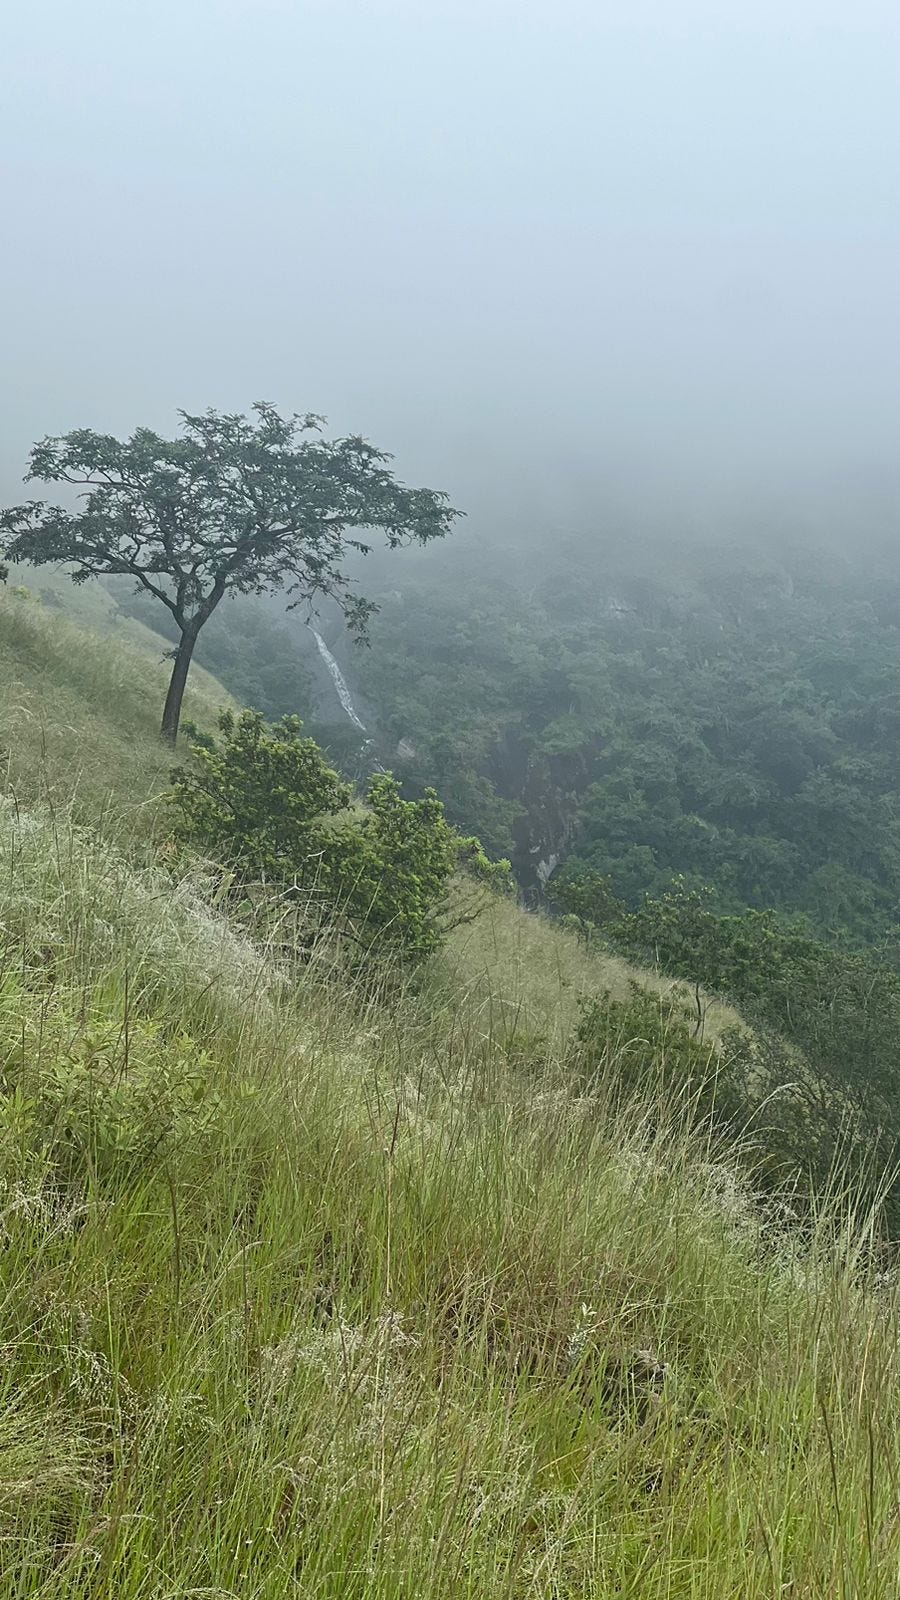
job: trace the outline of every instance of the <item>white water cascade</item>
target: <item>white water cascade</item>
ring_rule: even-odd
[[[357,714],[349,689],[338,664],[326,645],[321,635],[315,628],[311,628],[321,657],[331,677],[340,703],[349,720],[363,733],[367,732],[365,725]]]

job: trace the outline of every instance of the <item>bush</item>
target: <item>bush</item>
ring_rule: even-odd
[[[618,1000],[607,994],[584,1001],[575,1037],[574,1061],[579,1075],[590,1089],[609,1083],[618,1095],[641,1097],[648,1105],[661,1096],[663,1100],[681,1099],[706,1121],[714,1113],[718,1121],[734,1113],[739,1103],[731,1072],[739,1053],[738,1048],[723,1050],[704,1042],[688,1018],[681,994],[653,995],[632,980],[628,1000]]]
[[[246,711],[236,718],[228,712],[220,716],[221,741],[193,733],[193,765],[175,770],[173,792],[180,838],[214,855],[217,861],[231,868],[239,885],[261,880],[306,900],[315,924],[337,933],[358,950],[419,960],[437,949],[450,926],[478,914],[484,890],[507,879],[508,863],[489,863],[477,839],[461,839],[446,821],[442,804],[433,790],[416,800],[405,800],[394,777],[379,773],[370,783],[365,811],[352,809],[352,790],[327,763],[317,743],[302,735],[302,724],[293,716],[268,727],[259,713]],[[449,894],[451,880],[458,866],[465,866],[472,892],[451,908]]]
[[[141,1171],[154,1170],[182,1139],[195,1140],[218,1114],[218,1099],[209,1081],[208,1062],[204,1052],[183,1029],[164,1035],[158,1023],[134,1015],[127,1024],[101,1007],[80,1015],[70,996],[28,991],[8,972],[0,989],[0,1183],[40,1170],[57,1186],[77,1188],[86,1173],[101,1185],[133,1182]]]
[[[580,937],[588,944],[599,931],[616,922],[624,911],[624,905],[615,896],[610,878],[586,868],[566,866],[550,881],[546,889],[546,897],[550,904],[568,920]]]
[[[779,1117],[784,1120],[789,1110],[788,1091],[795,1108],[796,1122],[792,1138],[800,1164],[820,1188],[831,1183],[838,1162],[877,1194],[882,1191],[885,1174],[895,1167],[900,1141],[900,975],[873,955],[824,943],[799,922],[787,923],[771,912],[748,911],[739,915],[719,916],[710,907],[710,896],[676,884],[672,891],[619,918],[613,931],[618,947],[633,958],[654,960],[672,976],[693,979],[735,1003],[754,1030],[763,1075],[778,1098]],[[886,1208],[893,1227],[900,1227],[900,1185],[895,1180]]]
[[[676,987],[669,995],[653,995],[634,983],[627,1001],[604,995],[584,1002],[569,1061],[590,1094],[611,1097],[614,1103],[637,1102],[647,1123],[665,1125],[673,1113],[736,1155],[748,1167],[753,1191],[761,1199],[789,1191],[795,1206],[802,1196],[826,1195],[852,1174],[852,1190],[857,1193],[875,1177],[878,1151],[851,1092],[834,1088],[827,1094],[799,1052],[770,1029],[760,1027],[751,1034],[737,1027],[724,1032],[714,1045],[704,1043],[690,1017],[687,992]]]

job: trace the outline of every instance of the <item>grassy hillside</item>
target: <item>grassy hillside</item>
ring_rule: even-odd
[[[162,641],[138,623],[127,622],[116,628],[102,603],[102,592],[95,585],[76,589],[67,578],[60,581],[60,602],[71,608],[69,615],[30,590],[14,584],[0,590],[0,750],[6,785],[24,801],[37,797],[74,803],[76,814],[93,821],[106,810],[120,823],[137,824],[150,798],[163,784],[171,762],[157,736],[169,669]],[[230,703],[230,698],[211,676],[195,670],[185,704],[185,714],[199,723],[211,723],[218,708]]]
[[[655,995],[668,995],[680,987],[654,971],[640,968],[615,955],[586,948],[576,935],[545,916],[528,913],[513,901],[498,898],[476,922],[455,931],[443,957],[455,1003],[488,1013],[501,1033],[514,1029],[543,1038],[550,1052],[558,1052],[576,1024],[581,999],[601,991],[625,1002],[634,982]],[[741,1021],[735,1011],[713,997],[703,996],[705,1038],[714,1040]]]
[[[576,991],[628,979],[556,930],[507,906],[458,935],[441,968],[407,993],[357,993],[311,963],[293,968],[227,923],[196,876],[173,879],[100,831],[70,821],[60,796],[134,813],[159,775],[151,757],[154,699],[139,649],[92,644],[11,596],[2,602],[4,674],[14,666],[51,738],[10,759],[30,793],[0,800],[0,1384],[0,1595],[13,1597],[430,1600],[504,1595],[512,1600],[758,1600],[896,1596],[900,1563],[896,1468],[900,1449],[895,1278],[836,1198],[810,1231],[752,1205],[738,1174],[662,1103],[621,1105],[612,1080],[585,1090],[567,1076],[562,1046]],[[55,710],[67,653],[81,690],[68,717]],[[511,1016],[532,1041],[524,1066],[509,1048]]]
[[[524,1076],[472,1045],[463,1012],[438,1036],[415,1006],[357,1009],[309,976],[300,987],[205,908],[190,881],[177,887],[52,820],[6,807],[0,819],[2,1166],[0,1514],[6,1543],[0,1593],[11,1595],[656,1596],[894,1595],[900,1549],[892,1468],[900,1447],[895,1288],[878,1282],[868,1255],[825,1223],[811,1245],[754,1213],[734,1176],[649,1105],[641,1116],[567,1090],[554,1060]]]

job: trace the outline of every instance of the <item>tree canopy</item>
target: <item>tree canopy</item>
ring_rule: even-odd
[[[892,553],[874,550],[856,559],[785,547],[769,557],[753,547],[610,551],[582,540],[541,550],[464,545],[452,552],[435,547],[397,580],[385,568],[374,573],[371,591],[381,608],[372,625],[365,687],[383,763],[395,762],[410,793],[434,785],[455,825],[477,833],[492,852],[511,855],[520,882],[537,890],[536,865],[556,858],[560,869],[609,877],[614,894],[633,907],[683,877],[693,888],[711,885],[719,911],[738,912],[746,906],[805,914],[819,934],[860,944],[889,941],[900,965],[900,743],[900,589]]]
[[[199,416],[181,412],[182,436],[171,441],[143,427],[125,441],[84,428],[34,445],[27,480],[76,486],[82,490],[78,509],[33,500],[0,513],[0,527],[8,559],[35,564],[71,562],[75,583],[106,575],[127,575],[171,614],[179,636],[162,724],[162,734],[174,743],[187,676],[199,632],[226,594],[258,594],[283,588],[294,606],[327,596],[339,605],[352,631],[362,635],[374,606],[355,590],[346,566],[349,553],[366,554],[371,547],[366,530],[381,529],[390,548],[445,536],[457,515],[443,492],[405,486],[390,472],[388,455],[360,436],[324,439],[322,418],[314,414],[282,417],[271,403],[258,403],[251,418],[209,410]]]

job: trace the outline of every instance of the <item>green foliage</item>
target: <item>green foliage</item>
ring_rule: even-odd
[[[588,1084],[600,1080],[614,1084],[618,1093],[641,1096],[647,1106],[661,1098],[686,1097],[687,1102],[707,1108],[714,1100],[719,1078],[720,1056],[715,1047],[703,1041],[698,1024],[689,1020],[682,994],[654,995],[632,982],[628,999],[619,999],[607,994],[585,1001],[576,1033],[575,1065]]]
[[[398,781],[390,774],[378,774],[370,782],[365,813],[337,835],[323,852],[328,893],[368,946],[395,948],[407,956],[419,959],[436,951],[451,927],[478,914],[490,889],[505,887],[509,863],[490,863],[476,837],[462,838],[446,823],[443,805],[434,791],[428,791],[418,800],[403,799]],[[463,869],[469,886],[461,900],[451,905],[449,888],[456,869]]]
[[[900,593],[893,558],[850,561],[802,550],[766,558],[758,550],[634,548],[627,556],[583,538],[531,548],[472,545],[426,553],[397,578],[384,572],[379,616],[373,620],[365,688],[385,735],[414,744],[409,783],[439,788],[453,821],[511,855],[522,883],[535,885],[534,864],[552,853],[612,881],[614,892],[634,907],[645,893],[662,894],[676,876],[713,887],[719,911],[769,907],[805,914],[822,935],[861,943],[895,939],[900,891],[900,720],[896,688],[900,671]]]
[[[314,415],[281,417],[271,404],[257,404],[254,419],[208,411],[202,415],[182,414],[182,437],[169,441],[143,427],[125,442],[84,428],[33,446],[28,479],[84,486],[78,510],[34,501],[7,509],[0,518],[10,560],[35,564],[71,562],[75,584],[100,576],[125,576],[170,612],[179,637],[161,732],[175,742],[186,677],[199,634],[226,594],[257,594],[286,588],[295,605],[327,594],[343,609],[351,628],[363,633],[373,605],[354,591],[344,566],[349,552],[366,553],[370,547],[362,530],[383,528],[389,548],[444,536],[457,516],[443,494],[399,484],[386,465],[389,457],[358,436],[328,442],[319,436],[322,419]]]
[[[859,952],[823,943],[800,923],[784,924],[774,913],[750,911],[723,917],[712,909],[710,896],[681,885],[659,899],[647,898],[638,910],[620,917],[615,929],[616,944],[634,957],[656,960],[667,973],[696,981],[731,999],[758,1032],[770,1069],[774,1062],[781,1085],[790,1083],[805,1112],[795,1132],[819,1183],[825,1180],[839,1150],[878,1187],[893,1165],[900,1141],[900,975],[871,952]],[[894,1189],[889,1208],[894,1224],[900,1219],[900,1188]],[[785,1055],[780,1039],[794,1047],[794,1058]]]
[[[603,992],[584,1001],[569,1055],[569,1067],[593,1097],[636,1106],[647,1119],[679,1119],[745,1167],[748,1184],[761,1204],[791,1192],[795,1213],[814,1197],[820,1205],[833,1186],[840,1161],[845,1178],[852,1163],[856,1194],[862,1194],[864,1182],[881,1192],[861,1120],[843,1086],[823,1100],[799,1056],[767,1029],[750,1032],[742,1025],[726,1028],[714,1037],[706,1033],[708,998],[695,986],[674,985],[657,994],[632,979],[626,998]]]
[[[7,1182],[23,1171],[40,1174],[58,1188],[77,1188],[87,1172],[101,1188],[138,1180],[142,1171],[176,1155],[179,1140],[196,1141],[214,1121],[218,1097],[209,1082],[207,1055],[183,1029],[165,1033],[159,1024],[134,1016],[125,1027],[103,1010],[74,1020],[67,994],[36,997],[8,974],[0,992],[0,1174]]]
[[[307,883],[322,847],[324,819],[348,810],[352,791],[326,763],[315,741],[302,737],[302,723],[293,715],[269,727],[259,712],[245,711],[237,716],[224,712],[219,720],[220,740],[193,734],[192,765],[175,769],[172,784],[180,836],[198,842],[218,860],[275,883]]]
[[[889,1096],[900,1079],[900,976],[870,952],[857,952],[825,944],[800,924],[785,924],[772,912],[747,911],[739,915],[717,915],[704,894],[678,887],[660,899],[647,899],[638,910],[619,919],[615,939],[633,954],[653,955],[668,972],[695,979],[734,999],[746,1015],[759,1019],[795,1041],[819,1066],[842,1078],[852,1073],[867,1092]]]
[[[476,914],[485,892],[505,879],[508,863],[490,864],[476,838],[461,839],[447,823],[441,802],[432,790],[416,800],[405,800],[395,779],[387,773],[372,778],[365,808],[351,811],[352,791],[327,764],[316,742],[303,736],[299,719],[290,716],[269,728],[259,713],[247,711],[236,718],[226,712],[220,720],[221,740],[195,739],[193,765],[175,770],[173,790],[179,835],[237,871],[242,882],[259,877],[302,898],[319,925],[326,925],[367,953],[400,953],[407,959],[421,959],[436,950],[454,920]],[[450,907],[449,891],[452,875],[462,865],[473,888],[462,906]]]
[[[621,901],[614,895],[610,877],[576,865],[565,869],[550,880],[546,890],[547,901],[564,915],[573,919],[582,937],[588,940],[597,932],[616,922],[624,908]]]

